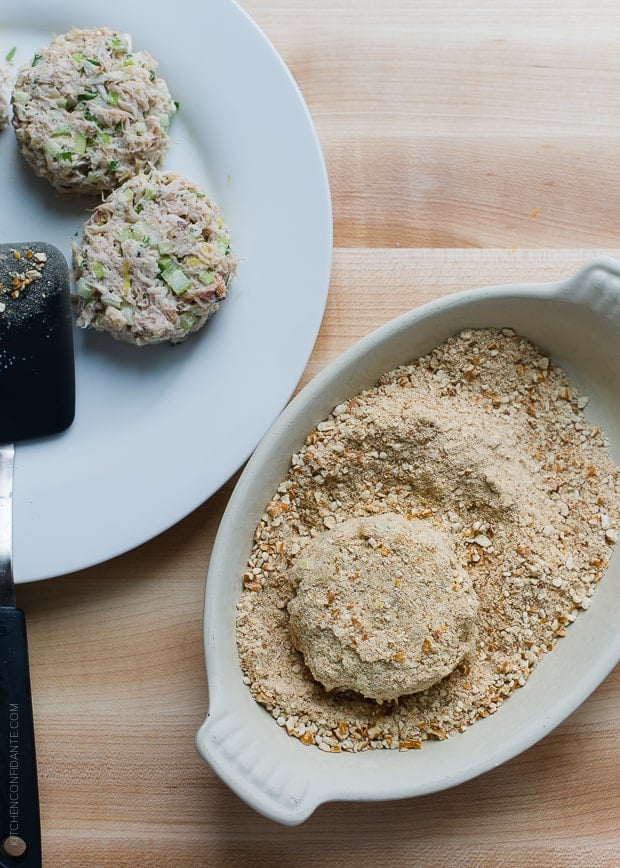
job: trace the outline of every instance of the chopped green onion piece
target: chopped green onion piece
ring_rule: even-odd
[[[169,115],[165,114],[160,114],[159,117],[160,125],[162,129],[162,130],[166,130],[169,126],[170,122],[170,118]]]
[[[102,263],[98,262],[94,262],[91,267],[91,271],[96,278],[100,279],[104,277],[104,269]]]
[[[114,91],[107,92],[106,100],[108,104],[113,106],[117,106],[119,102],[119,92]]]
[[[66,109],[68,104],[67,99],[65,98],[61,98],[57,100],[56,104],[58,108],[62,109]]]
[[[198,278],[202,284],[207,286],[212,284],[215,280],[214,275],[209,270],[204,270],[199,273]]]
[[[127,52],[127,47],[126,43],[122,40],[118,38],[111,38],[109,42],[111,48],[116,51],[123,53]]]
[[[74,131],[73,141],[73,145],[75,153],[81,155],[85,154],[86,150],[87,142],[87,138],[83,134],[78,131]]]
[[[148,199],[152,199],[155,198],[156,194],[156,189],[153,187],[147,186],[144,193],[144,198]]]
[[[175,260],[171,256],[167,255],[161,255],[158,260],[158,266],[160,271],[162,272],[171,267],[176,267]]]
[[[189,331],[196,321],[196,317],[190,313],[183,313],[180,318],[181,325],[184,331]]]
[[[63,160],[69,162],[71,162],[73,157],[73,152],[71,151],[65,150],[58,154],[57,160]]]
[[[132,237],[138,239],[143,239],[146,235],[147,227],[138,221],[133,224],[132,229]]]
[[[173,103],[175,112],[178,112],[180,108],[180,102],[176,100],[173,100]]]
[[[111,136],[108,134],[104,132],[99,132],[98,136],[100,140],[103,144],[109,144],[111,141]]]
[[[108,162],[108,171],[112,172],[116,170],[117,169],[119,164],[118,161],[112,160]]]
[[[84,70],[84,64],[88,63],[94,66],[100,67],[101,63],[95,59],[87,56],[83,52],[79,52],[73,55],[74,61],[80,65],[82,70]]]
[[[223,235],[218,238],[217,242],[217,246],[220,251],[225,255],[230,252],[229,239]]]
[[[131,228],[125,227],[118,233],[119,240],[123,241],[132,238],[133,234]]]
[[[149,79],[152,83],[154,80],[155,82],[156,74],[154,70],[150,70],[149,73]]]
[[[80,102],[89,101],[97,97],[97,92],[85,92],[77,95],[77,100]]]
[[[93,291],[88,284],[84,277],[82,277],[77,280],[76,285],[76,290],[78,295],[82,298],[86,299],[90,299],[93,295]]]
[[[5,59],[7,62],[11,62],[16,52],[16,46],[13,46],[6,55]]]
[[[32,67],[36,66],[42,58],[42,55],[38,53],[35,53],[31,64]]]
[[[52,138],[49,138],[44,144],[44,149],[50,156],[55,157],[62,152],[63,146]]]
[[[102,304],[113,307],[119,309],[121,308],[121,301],[114,296],[106,292],[102,292],[100,298]]]
[[[136,213],[141,214],[144,209],[144,207],[142,203],[138,203],[135,207],[135,209]]]
[[[168,285],[176,295],[182,295],[192,286],[192,282],[181,269],[173,265],[164,270],[161,275],[162,278]]]
[[[127,66],[134,65],[134,60],[132,55],[128,53],[127,57],[123,63],[123,66]]]

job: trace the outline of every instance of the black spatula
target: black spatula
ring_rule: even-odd
[[[41,243],[0,245],[0,867],[41,865],[41,848],[37,775],[27,645],[24,614],[15,604],[12,564],[12,501],[14,442],[57,434],[70,426],[74,418],[75,398],[74,365],[68,270],[64,257],[55,247]]]

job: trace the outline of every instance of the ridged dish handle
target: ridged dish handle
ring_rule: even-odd
[[[573,302],[583,304],[620,326],[620,263],[610,257],[599,257],[588,263],[570,279],[560,284],[557,295]]]
[[[235,712],[224,712],[219,714],[209,714],[196,735],[196,748],[203,758],[239,797],[264,816],[286,825],[297,825],[307,819],[321,801],[312,794],[308,781],[291,772],[284,761],[275,766],[261,746],[262,742],[243,717]]]

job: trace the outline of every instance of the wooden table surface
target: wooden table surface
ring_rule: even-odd
[[[559,278],[570,274],[600,248],[620,256],[620,8],[616,1],[434,0],[244,0],[243,4],[286,60],[311,110],[325,154],[333,196],[335,243],[332,283],[324,321],[303,382],[363,334],[401,312],[451,291],[492,283]],[[192,743],[208,704],[201,640],[201,615],[205,575],[214,536],[233,482],[174,528],[129,554],[75,575],[19,587],[18,600],[28,617],[42,808],[43,842],[47,866],[371,866],[617,865],[619,861],[620,679],[617,669],[571,717],[536,746],[496,770],[446,792],[396,803],[324,805],[300,828],[282,828],[248,809],[200,760]]]

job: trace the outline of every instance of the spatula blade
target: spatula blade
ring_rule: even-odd
[[[64,257],[55,247],[45,243],[0,244],[0,444],[47,436],[63,431],[72,424],[75,410],[75,384],[72,322],[68,266]]]

